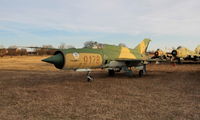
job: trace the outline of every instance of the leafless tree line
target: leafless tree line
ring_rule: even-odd
[[[58,49],[53,47],[52,45],[44,45],[41,47],[29,47],[28,49],[26,48],[19,48],[15,45],[9,46],[8,48],[4,48],[4,46],[2,45],[0,45],[0,57],[2,57],[6,55],[7,56],[15,56],[32,55],[52,55],[59,49],[64,49],[75,48],[74,46],[70,45],[66,45],[65,43],[61,43],[58,47]],[[86,41],[84,44],[83,48],[102,48],[103,46],[104,45],[95,41]],[[119,46],[125,47],[127,46],[123,43],[120,43]]]
[[[16,49],[18,48],[12,49],[8,49],[2,48],[4,49],[0,49],[0,55],[1,57],[6,56],[16,56],[31,55],[53,55],[57,49],[47,49],[45,48],[37,49],[34,51],[30,51],[32,52],[25,50],[27,49]]]

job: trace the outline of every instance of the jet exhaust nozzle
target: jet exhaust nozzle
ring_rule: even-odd
[[[154,54],[155,57],[158,57],[159,56],[159,52],[157,50]]]
[[[45,62],[49,63],[54,64],[55,67],[59,69],[62,69],[63,68],[65,63],[65,59],[63,53],[60,51],[56,51],[54,55],[55,56],[52,56],[42,60],[44,62]]]
[[[177,51],[175,50],[173,50],[171,54],[174,56],[177,56]]]

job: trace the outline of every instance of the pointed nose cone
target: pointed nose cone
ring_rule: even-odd
[[[56,68],[61,69],[63,68],[64,64],[64,56],[60,53],[57,54],[48,58],[41,60],[44,62],[50,63],[55,65]]]
[[[50,57],[42,60],[42,61],[53,64],[57,64],[61,62],[62,60],[62,55],[61,54],[57,54],[55,55]]]

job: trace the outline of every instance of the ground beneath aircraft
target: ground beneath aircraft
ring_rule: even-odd
[[[91,74],[95,77],[95,81],[91,83],[85,82],[85,73],[81,73],[56,70],[50,65],[39,61],[46,56],[42,57],[8,57],[0,58],[0,119],[13,119],[17,120],[28,119],[50,119],[48,120],[63,119],[87,120],[89,119],[110,120],[114,119],[125,120],[129,119],[144,120],[169,120],[174,119],[183,120],[185,119],[200,120],[200,64],[192,65],[179,65],[173,66],[168,64],[166,65],[148,65],[148,74],[142,78],[139,78],[136,74],[132,77],[128,77],[122,73],[118,74],[112,78],[107,76],[107,73],[99,69]]]

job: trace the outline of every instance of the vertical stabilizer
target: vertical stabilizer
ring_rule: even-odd
[[[144,39],[141,43],[134,48],[134,50],[139,52],[141,54],[145,54],[147,50],[149,44],[151,40],[149,39]]]
[[[198,45],[195,50],[196,55],[197,54],[200,54],[200,45]]]

